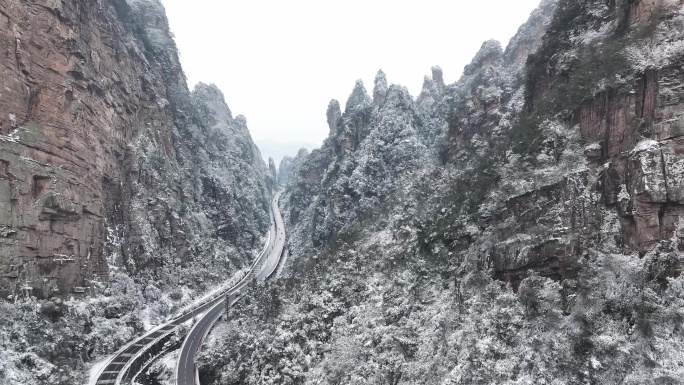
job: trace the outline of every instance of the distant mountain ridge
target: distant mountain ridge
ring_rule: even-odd
[[[309,151],[311,151],[321,146],[312,142],[300,141],[289,142],[270,139],[256,139],[255,142],[259,148],[265,161],[268,161],[268,158],[273,158],[277,165],[284,157],[288,156],[292,157],[296,156],[300,149],[305,148]]]

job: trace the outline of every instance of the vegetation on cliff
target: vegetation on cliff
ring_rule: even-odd
[[[313,151],[289,177],[283,206],[289,225],[290,256],[283,279],[256,290],[228,314],[199,361],[203,384],[309,383],[314,384],[530,384],[679,383],[684,370],[682,363],[682,249],[680,180],[682,99],[681,3],[670,1],[544,1],[504,50],[497,42],[486,42],[456,84],[441,85],[441,69],[426,79],[423,93],[414,100],[399,86],[387,84],[383,72],[372,100],[358,82],[339,118],[332,102],[327,114],[332,133],[321,149]]]

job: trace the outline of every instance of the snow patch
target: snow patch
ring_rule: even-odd
[[[112,356],[108,356],[101,360],[95,362],[92,366],[89,371],[89,379],[88,384],[94,384],[97,379],[100,372],[106,365],[109,361],[111,357]]]
[[[640,152],[652,149],[656,147],[659,147],[659,143],[657,141],[650,139],[640,141],[630,152],[630,156]]]

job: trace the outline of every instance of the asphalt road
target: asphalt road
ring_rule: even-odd
[[[272,276],[276,272],[285,243],[285,233],[283,220],[278,205],[281,193],[279,191],[274,197],[272,204],[272,212],[274,215],[275,229],[275,233],[273,237],[274,242],[264,265],[257,275],[257,280],[265,280]]]
[[[270,276],[277,268],[279,262],[271,260],[276,253],[279,259],[285,241],[283,222],[277,204],[281,193],[277,193],[272,201],[274,221],[270,230],[269,244],[255,262],[250,273],[226,293],[218,295],[195,309],[174,319],[163,325],[156,328],[139,338],[119,352],[108,363],[95,381],[93,385],[115,385],[120,374],[130,363],[133,359],[149,350],[156,340],[169,334],[182,324],[200,314],[205,313],[193,328],[187,338],[191,338],[192,330],[203,330],[208,331],[225,309],[224,304],[227,296],[229,301],[235,302],[239,293],[253,278],[264,279]],[[198,335],[196,333],[187,345],[196,344],[195,349],[187,350],[194,352],[186,360],[191,360],[182,364],[193,362],[192,370],[188,370],[194,378],[194,354],[201,343],[204,332]],[[194,379],[187,384],[193,384]]]
[[[158,328],[154,329],[138,339],[135,342],[119,353],[108,363],[100,374],[95,383],[97,385],[109,385],[116,384],[116,380],[120,373],[133,358],[145,351],[158,339],[172,332],[180,325],[200,313],[206,311],[206,309],[214,305],[219,301],[223,302],[223,296],[217,300],[213,300],[193,311],[177,318]]]
[[[196,323],[188,334],[181,348],[176,369],[177,385],[196,385],[196,375],[195,358],[204,338],[225,310],[224,301],[213,307]],[[278,207],[278,203],[281,193],[279,192],[274,197],[272,204],[273,221],[275,226],[271,228],[271,241],[262,261],[258,261],[253,270],[256,280],[266,280],[276,272],[283,251],[285,240],[285,233],[282,217]],[[246,286],[251,280],[245,280],[229,291],[228,298],[230,306],[238,300],[240,290]]]
[[[222,314],[225,309],[225,301],[221,301],[213,307],[196,323],[191,332],[187,336],[182,348],[177,365],[178,378],[176,383],[183,384],[194,384],[195,364],[194,360],[195,354],[198,350],[205,335],[205,332],[209,330]]]

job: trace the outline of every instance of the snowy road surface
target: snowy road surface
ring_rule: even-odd
[[[124,380],[130,380],[142,366],[142,362],[156,354],[152,350],[158,342],[172,333],[182,324],[200,314],[207,312],[193,328],[193,332],[201,324],[208,330],[207,325],[211,326],[225,308],[224,303],[227,297],[234,302],[238,294],[253,278],[264,279],[272,275],[277,270],[278,262],[272,260],[273,256],[282,254],[285,237],[283,223],[277,204],[281,193],[277,193],[272,201],[274,219],[269,234],[268,240],[264,249],[257,258],[246,276],[228,290],[215,293],[190,310],[166,323],[158,326],[141,337],[127,345],[114,355],[104,367],[95,380],[90,382],[91,385],[119,385]],[[201,337],[197,342],[197,347],[201,342]],[[194,351],[190,360],[194,360]]]
[[[193,327],[186,337],[180,352],[176,370],[177,385],[197,385],[195,381],[196,377],[195,357],[204,338],[225,310],[224,301],[215,306],[202,317]],[[278,203],[281,193],[279,192],[274,197],[272,202],[273,224],[270,237],[272,241],[262,259],[257,263],[252,271],[254,277],[258,280],[266,280],[276,272],[284,248],[285,234],[283,221],[278,207]],[[245,279],[229,291],[228,298],[230,305],[234,304],[239,298],[239,293],[252,279]]]

